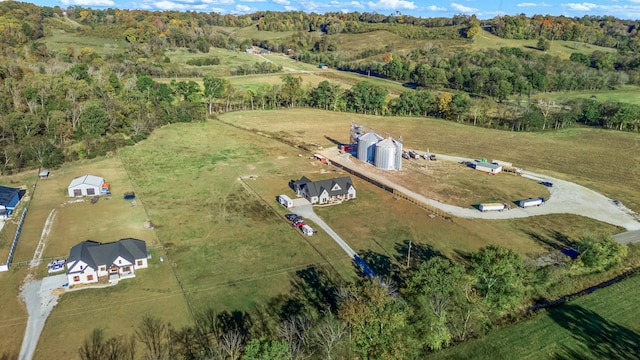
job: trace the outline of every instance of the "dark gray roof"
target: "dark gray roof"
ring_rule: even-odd
[[[306,194],[311,197],[318,196],[326,189],[329,195],[330,196],[345,195],[353,184],[351,179],[348,175],[344,177],[336,178],[316,181],[312,181],[305,177],[302,178],[294,183],[296,185]],[[333,190],[336,184],[338,185],[339,189]]]
[[[0,205],[7,206],[12,199],[13,199],[16,194],[19,194],[20,189],[18,188],[13,188],[2,186],[0,186]]]
[[[137,259],[147,258],[147,251],[145,241],[129,238],[109,243],[100,243],[95,241],[89,240],[79,243],[71,248],[69,257],[66,262],[69,263],[81,260],[89,266],[97,270],[99,266],[106,265],[107,267],[111,266],[118,257],[121,257],[132,263]]]

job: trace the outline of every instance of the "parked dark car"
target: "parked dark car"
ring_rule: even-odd
[[[285,217],[287,220],[292,221],[293,221],[297,218],[298,218],[300,217],[296,214],[290,213],[291,214],[286,214]]]
[[[553,183],[545,181],[539,183],[542,185],[548,187],[553,187]]]

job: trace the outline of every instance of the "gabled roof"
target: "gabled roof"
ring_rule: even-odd
[[[349,189],[353,184],[350,176],[323,180],[316,181],[312,181],[305,177],[295,182],[301,188],[303,193],[310,197],[319,196],[322,192],[326,190],[330,196],[343,195],[347,194]]]
[[[68,188],[72,188],[77,186],[83,184],[99,187],[104,183],[104,179],[101,177],[90,175],[83,175],[85,176],[78,177],[72,180]]]
[[[108,243],[100,243],[95,241],[89,240],[77,244],[71,248],[69,257],[66,262],[70,264],[78,261],[82,261],[95,270],[100,266],[111,266],[119,256],[133,264],[138,259],[147,258],[147,251],[145,241],[129,238],[114,242]],[[69,274],[72,267],[67,270]],[[74,272],[82,272],[76,269]]]
[[[16,194],[19,194],[20,189],[18,188],[13,188],[2,186],[0,186],[0,205],[4,206],[8,205],[10,201],[14,198]]]

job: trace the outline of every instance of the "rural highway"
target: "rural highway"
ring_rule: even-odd
[[[324,222],[321,218],[316,215],[310,202],[303,198],[298,198],[293,200],[294,205],[291,210],[304,218],[311,220],[321,228],[334,239],[339,246],[352,258],[357,254],[347,243]]]
[[[549,188],[550,196],[543,205],[537,207],[521,208],[514,208],[510,210],[489,212],[481,212],[473,208],[465,208],[440,202],[426,197],[396,183],[385,176],[381,176],[367,169],[373,165],[363,163],[347,154],[340,154],[336,148],[322,150],[322,154],[333,162],[344,165],[368,176],[377,181],[400,191],[420,202],[427,204],[457,217],[477,219],[504,219],[521,218],[540,215],[568,213],[587,217],[624,228],[629,231],[640,230],[640,223],[638,215],[623,205],[599,193],[577,184],[548,176],[527,171],[524,171],[522,176],[537,182],[544,181],[552,182],[554,186]],[[466,161],[473,161],[473,159],[437,154],[437,159],[457,162]]]

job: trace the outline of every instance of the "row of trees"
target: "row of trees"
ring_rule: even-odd
[[[0,142],[4,145],[0,153],[0,170],[5,173],[29,166],[53,166],[63,161],[99,155],[144,138],[156,127],[173,122],[201,121],[209,114],[237,110],[270,109],[305,106],[327,110],[382,115],[413,116],[430,116],[483,126],[522,131],[543,130],[547,128],[563,128],[577,123],[621,130],[639,131],[640,125],[640,108],[636,105],[610,102],[600,103],[596,99],[574,100],[566,104],[557,104],[547,99],[522,107],[497,103],[488,99],[471,99],[467,93],[459,91],[430,92],[426,90],[407,90],[391,98],[386,88],[367,81],[357,83],[350,89],[343,89],[339,84],[323,81],[315,87],[303,85],[301,77],[286,75],[282,77],[282,83],[277,85],[264,84],[250,89],[233,88],[225,79],[205,76],[201,85],[191,80],[156,82],[150,75],[126,76],[119,64],[111,67],[115,72],[82,63],[78,63],[64,68],[52,68],[50,73],[24,72],[23,68],[13,65],[0,68],[9,76],[2,80],[3,86],[0,90]]]
[[[254,319],[250,314],[236,311],[218,313],[209,307],[195,315],[195,325],[175,328],[156,317],[145,315],[131,337],[116,336],[108,339],[101,329],[97,329],[80,345],[79,354],[83,360],[140,358],[134,350],[144,348],[143,359],[339,359],[347,358],[378,359],[420,358],[429,353],[483,334],[506,315],[527,304],[540,286],[548,286],[549,272],[561,272],[566,276],[578,276],[586,272],[603,271],[620,266],[626,256],[627,248],[613,241],[609,235],[586,235],[576,245],[582,254],[574,261],[558,256],[555,265],[541,267],[508,249],[492,245],[466,256],[466,263],[455,263],[442,256],[420,257],[409,270],[399,267],[382,279],[375,280],[363,279],[350,283],[343,282],[320,269],[311,268],[300,271],[289,296],[279,298]],[[375,255],[366,253],[373,267]],[[426,250],[419,244],[414,244],[417,250]]]

